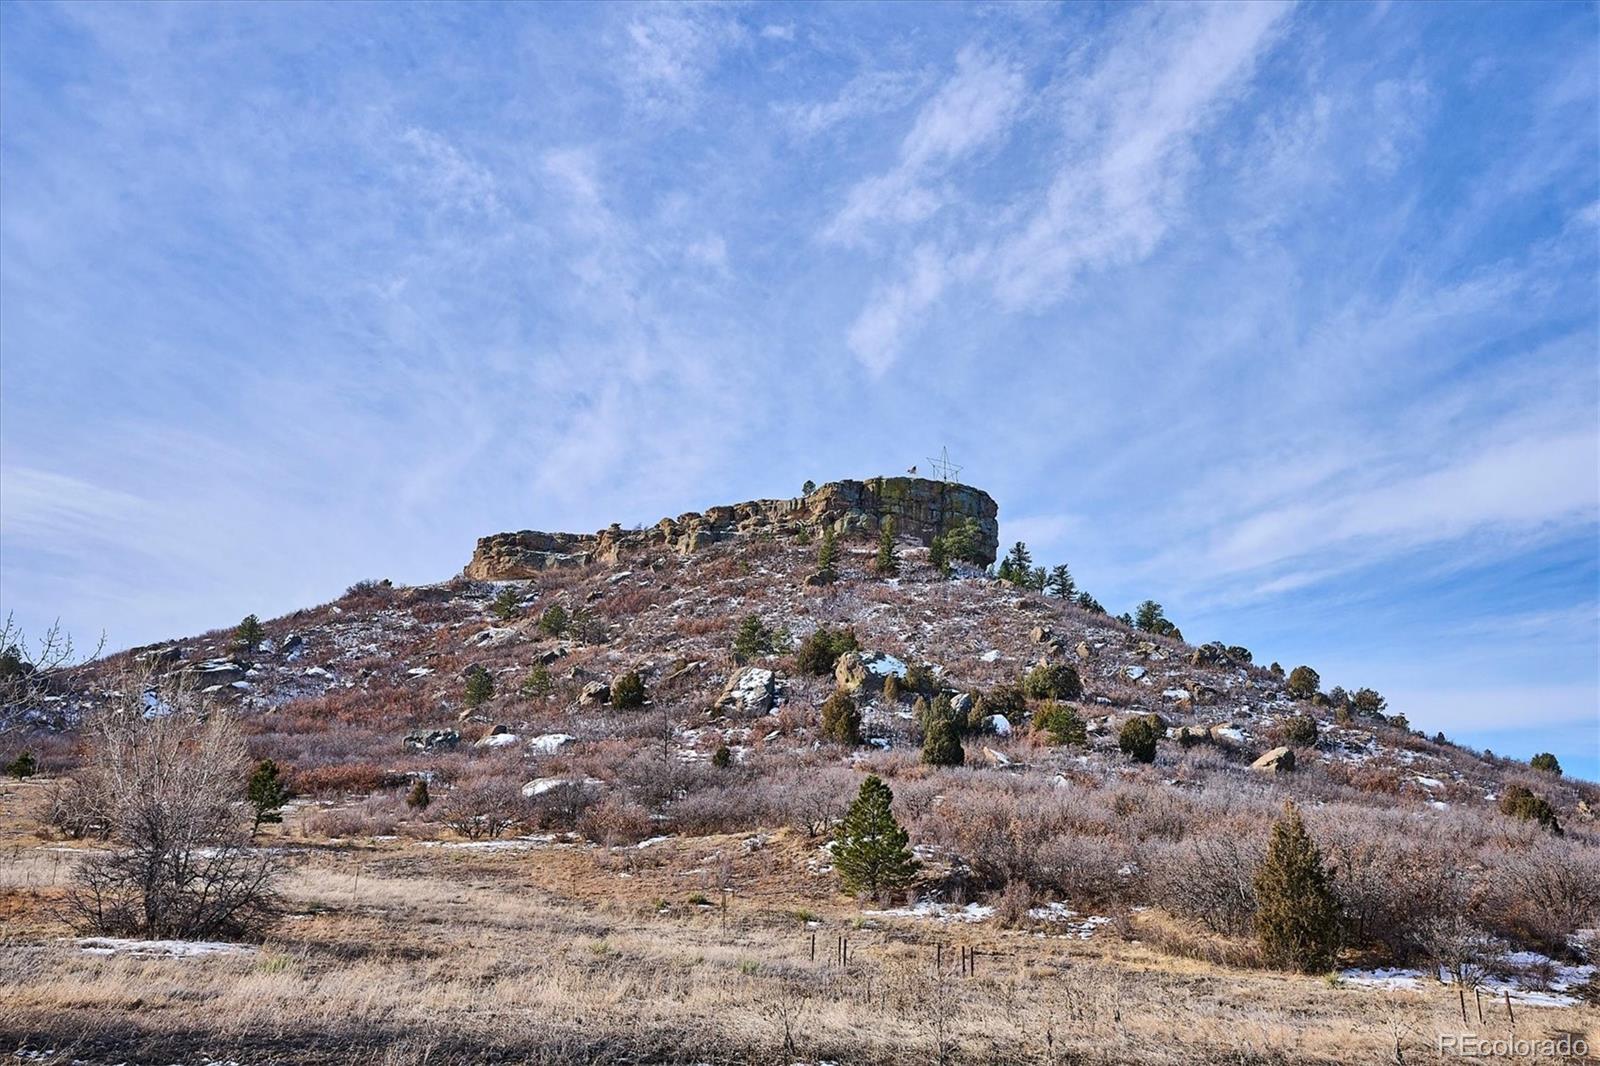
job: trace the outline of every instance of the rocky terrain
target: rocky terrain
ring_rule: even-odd
[[[161,682],[179,682],[240,716],[253,756],[282,764],[298,797],[279,839],[311,864],[291,894],[294,921],[265,952],[293,955],[298,992],[326,1008],[323,1036],[348,1039],[336,1016],[362,1016],[371,1050],[404,1039],[411,1062],[448,1045],[447,1061],[472,1058],[457,1029],[442,1037],[427,1011],[377,1018],[330,985],[351,940],[398,921],[415,960],[454,959],[485,934],[472,914],[433,930],[440,909],[468,898],[502,930],[546,944],[554,970],[527,978],[590,987],[597,970],[650,998],[604,959],[632,928],[624,954],[658,975],[693,972],[692,948],[718,927],[729,947],[710,986],[682,976],[704,1033],[720,1033],[734,1061],[793,1052],[793,1032],[712,1005],[749,998],[766,1021],[816,1003],[815,1054],[852,1062],[849,1003],[877,980],[884,1023],[898,1033],[863,1060],[916,1062],[944,1056],[915,1011],[944,985],[916,985],[953,931],[1007,961],[969,990],[953,1048],[972,1061],[1103,1061],[1043,1058],[1057,1036],[1086,1055],[1104,1039],[1146,1040],[1137,1062],[1347,1061],[1331,1034],[1321,1045],[1288,1017],[1324,994],[1309,978],[1292,995],[1263,976],[1250,937],[1250,871],[1286,798],[1303,808],[1354,924],[1321,1026],[1375,1033],[1363,1053],[1420,1060],[1457,1005],[1438,969],[1446,919],[1480,939],[1483,986],[1578,1033],[1595,1000],[1593,943],[1599,873],[1594,786],[1416,733],[1393,714],[1355,707],[1341,694],[1291,692],[1288,670],[1224,639],[1191,645],[1000,579],[970,562],[936,570],[929,545],[958,518],[975,520],[993,559],[996,504],[980,490],[904,478],[828,484],[800,499],[720,507],[631,532],[503,534],[481,540],[461,577],[416,588],[364,580],[337,601],[264,622],[248,642],[230,629],[131,650],[51,678],[37,699],[8,708],[0,756],[33,752],[46,779],[75,768],[75,723],[121,687],[150,684],[146,715],[164,716]],[[47,911],[39,846],[19,842],[51,818],[45,785],[11,829],[16,872],[0,899],[31,933],[14,948],[42,991],[0,1020],[36,1051],[61,998],[81,997],[82,964]],[[858,901],[840,895],[827,836],[867,771],[887,779],[922,866],[916,884],[892,900]],[[208,1033],[178,1006],[184,995],[239,994],[252,963],[221,952],[210,965],[235,976],[194,978],[161,1023],[135,1023],[141,1048],[192,1047]],[[674,1062],[670,1040],[643,1039],[614,1008],[574,991],[592,1057]],[[961,767],[923,763],[927,703],[946,699],[960,724]],[[873,946],[858,969],[795,958],[796,940],[818,931]],[[1144,1018],[1132,1036],[1121,1020],[1132,1002],[1191,1015],[1190,1043],[1161,1044],[1173,1028]],[[821,707],[838,690],[861,710],[858,744],[825,733]],[[1040,975],[1089,967],[1118,1000],[1092,1004]],[[996,1022],[1017,990],[1071,1028]],[[1184,967],[1238,989],[1237,1016],[1177,980]],[[483,988],[533,965],[509,939],[474,980]],[[82,1039],[120,1048],[129,1024],[112,998]],[[1501,809],[1517,788],[1546,801],[1561,835]],[[1251,1030],[1254,1051],[1231,1046],[1236,1021],[1278,995],[1284,1014]],[[507,1024],[491,1030],[505,1054],[545,1054],[544,1038]],[[1156,731],[1148,760],[1129,755],[1123,727],[1144,720]],[[879,530],[894,517],[899,572],[878,572]],[[855,645],[816,661],[807,638],[849,631]],[[275,1011],[249,1007],[238,1039],[263,1040]],[[1083,722],[1081,742],[1045,728],[1062,704]],[[822,531],[838,535],[832,580],[816,581]],[[1405,998],[1410,1037],[1394,1037],[1377,1018]],[[1069,674],[1079,685],[1052,701],[1029,678]],[[100,966],[127,969],[117,944],[81,947]],[[278,1061],[319,1061],[320,1050],[290,1040]],[[425,814],[403,797],[420,780],[437,798]],[[537,905],[503,903],[496,887],[536,892]],[[687,1042],[701,1061],[721,1061],[715,1039]],[[495,798],[463,818],[458,797]]]

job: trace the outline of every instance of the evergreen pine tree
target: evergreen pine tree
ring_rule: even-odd
[[[745,617],[735,637],[733,648],[736,661],[742,664],[773,650],[773,633],[753,614]]]
[[[1139,604],[1134,615],[1134,624],[1136,628],[1149,632],[1161,632],[1161,623],[1166,621],[1163,608],[1160,604],[1148,599]]]
[[[930,545],[929,554],[929,562],[934,571],[942,578],[948,578],[951,573],[951,567],[947,539],[941,534],[934,537]]]
[[[929,721],[926,728],[921,758],[924,764],[935,766],[964,766],[964,751],[957,728],[949,712],[947,703],[945,712],[930,711],[928,715]]]
[[[538,628],[543,635],[551,637],[560,637],[566,631],[569,621],[568,612],[558,603],[552,605],[543,611],[538,622]]]
[[[894,522],[891,516],[884,519],[880,533],[879,547],[875,565],[877,573],[883,576],[893,576],[899,574],[899,561],[894,536]]]
[[[918,864],[909,847],[909,836],[892,814],[893,791],[877,776],[869,774],[836,832],[833,850],[834,863],[846,891],[874,894],[906,887],[915,876]]]
[[[1320,688],[1320,675],[1309,666],[1301,665],[1293,669],[1288,676],[1287,690],[1290,695],[1299,699],[1310,699],[1317,694]],[[1358,711],[1362,711],[1362,692],[1358,691],[1352,701]]]
[[[1024,542],[1017,541],[1003,559],[997,576],[1012,583],[1025,584],[1030,580],[1032,573],[1032,558]]]
[[[282,823],[281,809],[292,795],[274,760],[264,759],[256,767],[248,781],[246,792],[247,800],[253,809],[252,837],[264,823]]]
[[[415,810],[423,811],[432,803],[426,779],[419,779],[412,786],[406,798],[407,806]]]
[[[244,651],[254,651],[265,638],[265,632],[256,614],[250,614],[243,619],[235,631],[235,646]]]
[[[1255,872],[1254,885],[1258,902],[1256,929],[1263,953],[1269,963],[1306,972],[1323,972],[1332,968],[1338,955],[1342,921],[1340,909],[1319,849],[1307,833],[1297,808],[1289,801],[1273,829],[1266,854]]]
[[[1545,752],[1534,755],[1530,760],[1530,768],[1550,773],[1558,777],[1563,773],[1558,760],[1554,753]]]
[[[815,492],[817,487],[814,481],[807,479],[802,486],[802,496],[808,496]]]
[[[1076,594],[1076,586],[1067,564],[1059,564],[1051,569],[1046,584],[1048,591],[1065,600],[1070,600]]]
[[[624,709],[642,707],[646,700],[646,687],[638,671],[629,671],[615,678],[611,684],[610,695],[610,702],[613,707]]]
[[[473,708],[479,707],[493,697],[495,689],[493,676],[482,666],[475,666],[468,670],[465,689],[465,701],[467,706]]]
[[[713,766],[719,769],[724,769],[729,767],[732,762],[732,753],[730,748],[725,744],[718,747],[714,753],[711,760]]]
[[[1098,614],[1106,614],[1105,607],[1087,591],[1079,591],[1074,600],[1075,604],[1079,609]]]
[[[851,694],[837,689],[824,703],[821,710],[821,727],[824,737],[832,741],[852,747],[860,744],[861,713],[858,704]]]
[[[1036,715],[1034,721],[1036,727],[1047,735],[1053,743],[1060,745],[1087,746],[1086,724],[1071,706],[1051,700],[1047,702]]]
[[[831,526],[824,528],[818,551],[818,574],[826,580],[831,581],[836,577],[837,548],[835,534]]]
[[[499,593],[491,604],[491,610],[497,619],[504,621],[509,621],[520,615],[520,596],[516,590],[508,586]]]

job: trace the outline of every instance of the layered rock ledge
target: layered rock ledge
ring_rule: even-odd
[[[481,537],[464,574],[474,580],[506,580],[532,577],[543,570],[581,566],[591,562],[615,563],[630,552],[661,548],[686,553],[742,536],[794,536],[804,527],[814,533],[830,527],[840,536],[876,536],[885,517],[893,517],[897,535],[928,543],[958,520],[969,518],[976,523],[979,545],[986,561],[993,562],[998,546],[997,504],[986,492],[969,486],[913,477],[831,481],[803,497],[749,501],[663,519],[653,526],[625,531],[618,524],[593,534],[539,532],[532,529]]]

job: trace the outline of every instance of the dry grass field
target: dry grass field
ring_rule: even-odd
[[[34,832],[46,785],[33,781],[3,786],[0,813],[0,1053],[28,1062],[297,1063],[605,1062],[1072,1063],[1418,1063],[1455,1058],[1438,1050],[1441,1035],[1469,1032],[1490,1040],[1579,1038],[1600,1046],[1600,1011],[1515,1005],[1514,1027],[1502,1002],[1468,1003],[1471,1025],[1462,1027],[1457,995],[1447,987],[1390,991],[1263,971],[1227,968],[1156,951],[1146,937],[1164,918],[1142,911],[1100,926],[1089,939],[921,916],[872,914],[818,870],[816,842],[795,831],[668,839],[614,850],[567,839],[515,839],[476,844],[450,839],[331,841],[308,835],[304,807],[262,836],[261,846],[291,849],[294,869],[285,886],[286,914],[262,945],[202,955],[154,956],[86,950],[54,911],[80,845],[41,840]],[[963,948],[977,951],[972,976],[958,972]],[[840,937],[848,938],[848,962],[836,957]]]

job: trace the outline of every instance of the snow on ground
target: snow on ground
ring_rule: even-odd
[[[437,847],[455,850],[490,851],[506,851],[527,850],[557,843],[557,837],[553,834],[542,834],[500,839],[469,841],[421,841],[422,847]]]
[[[996,908],[987,905],[972,903],[959,907],[924,899],[913,906],[883,910],[870,910],[862,913],[867,917],[906,917],[928,919],[940,922],[981,922],[993,916]]]
[[[520,737],[512,733],[500,733],[487,736],[477,742],[477,746],[494,748],[514,745],[520,741]]]
[[[997,649],[992,649],[984,653],[979,657],[981,661],[988,663],[993,663],[999,661],[1002,656],[1001,652]]]
[[[1113,922],[1110,917],[1098,915],[1081,916],[1064,902],[1056,901],[1029,910],[1029,918],[1052,924],[1051,934],[1083,940],[1091,938],[1098,929]]]
[[[1582,1000],[1570,990],[1591,983],[1599,972],[1594,965],[1565,966],[1536,952],[1515,952],[1503,960],[1509,970],[1543,970],[1551,975],[1548,981],[1535,980],[1527,976],[1499,976],[1485,979],[1480,986],[1484,994],[1499,998],[1508,994],[1513,1002],[1529,1006],[1565,1007],[1578,1005]],[[1435,977],[1417,969],[1394,968],[1348,969],[1338,973],[1341,983],[1354,986],[1398,990],[1420,990],[1436,982],[1444,986],[1452,983],[1451,976],[1441,970]],[[1526,987],[1534,983],[1548,985],[1544,988]]]
[[[576,739],[573,735],[562,733],[552,733],[538,736],[531,739],[528,743],[528,748],[532,751],[543,754],[553,754]]]
[[[85,953],[104,956],[125,955],[140,957],[184,958],[217,955],[252,954],[257,950],[254,946],[221,942],[169,940],[148,940],[102,937],[78,938],[74,943]]]

